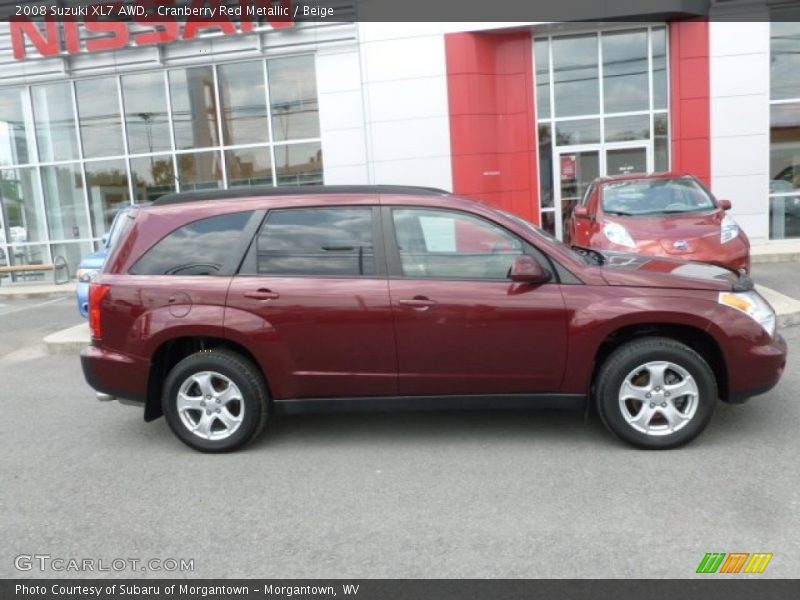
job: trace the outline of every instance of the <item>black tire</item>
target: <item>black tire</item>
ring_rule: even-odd
[[[168,423],[174,434],[187,445],[202,452],[229,452],[239,449],[251,441],[261,433],[267,421],[269,396],[265,382],[259,369],[249,360],[237,353],[226,350],[211,349],[198,352],[185,358],[175,365],[168,375],[163,388],[162,403],[163,412]],[[241,421],[229,436],[222,439],[206,439],[192,432],[181,418],[178,408],[178,393],[181,387],[192,375],[208,371],[223,375],[236,385],[241,393],[242,403],[235,406],[242,408]],[[198,409],[201,418],[204,409]]]
[[[660,337],[650,337],[629,342],[616,349],[604,362],[597,373],[594,397],[596,406],[602,421],[609,431],[622,440],[642,449],[669,449],[683,445],[697,437],[710,422],[718,396],[716,381],[713,372],[703,357],[691,348],[673,339]],[[644,433],[626,420],[620,401],[621,388],[627,377],[640,366],[658,361],[666,361],[684,369],[694,380],[698,393],[693,416],[683,425],[671,431],[666,419],[661,412],[655,417],[656,427],[667,429],[659,435]],[[667,399],[662,397],[653,397],[656,412]],[[670,377],[675,377],[675,372],[669,371]],[[638,404],[640,410],[647,407]],[[663,420],[664,424],[658,424],[659,419]],[[687,402],[683,398],[676,402]]]

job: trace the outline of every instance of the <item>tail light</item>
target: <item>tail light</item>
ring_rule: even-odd
[[[92,339],[102,339],[102,334],[101,306],[104,299],[110,290],[110,285],[92,283],[89,288],[89,323]]]

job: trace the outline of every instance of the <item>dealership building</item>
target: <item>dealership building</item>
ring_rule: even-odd
[[[0,264],[45,264],[62,255],[74,271],[79,258],[95,248],[120,206],[149,201],[166,192],[255,185],[350,184],[407,184],[437,187],[478,198],[521,215],[560,235],[571,209],[594,177],[619,173],[672,171],[697,175],[718,197],[732,200],[732,214],[755,243],[800,237],[800,23],[769,21],[768,7],[756,2],[716,2],[710,21],[696,11],[709,2],[674,0],[671,13],[618,15],[603,22],[569,23],[240,23],[211,26],[120,24],[110,28],[82,23],[0,24]]]

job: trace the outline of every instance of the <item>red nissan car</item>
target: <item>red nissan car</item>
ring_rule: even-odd
[[[91,345],[82,352],[83,375],[102,400],[117,398],[138,403],[148,421],[163,415],[180,440],[202,452],[238,449],[259,434],[271,413],[371,410],[582,408],[593,402],[607,427],[620,438],[643,448],[671,448],[690,441],[707,426],[718,399],[735,403],[773,388],[786,366],[786,344],[776,329],[776,315],[745,274],[708,264],[568,247],[516,216],[438,190],[374,186],[219,190],[170,195],[126,213],[118,243],[89,289]]]
[[[569,242],[578,246],[684,259],[717,264],[737,271],[750,269],[750,241],[731,216],[726,213],[732,206],[729,200],[717,200],[694,176],[664,173],[651,175],[635,174],[598,178],[591,184],[579,205],[574,209],[569,226]]]

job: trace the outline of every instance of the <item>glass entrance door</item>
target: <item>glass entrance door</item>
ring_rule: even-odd
[[[642,146],[636,146],[632,147],[612,148],[606,148],[605,154],[606,156],[605,175],[621,175],[635,173],[646,173],[652,171],[648,167],[648,152],[646,147]]]
[[[566,239],[564,234],[568,229],[568,225],[574,206],[580,201],[589,185],[601,173],[600,156],[600,148],[576,151],[572,150],[559,152],[554,167],[556,171],[555,181],[559,183],[555,186],[556,196],[556,234],[559,239]]]
[[[566,234],[573,209],[582,198],[590,183],[597,177],[652,172],[652,153],[649,145],[640,145],[626,143],[589,146],[567,150],[562,148],[556,151],[556,161],[554,166],[556,200],[556,234],[558,238],[568,242]]]

